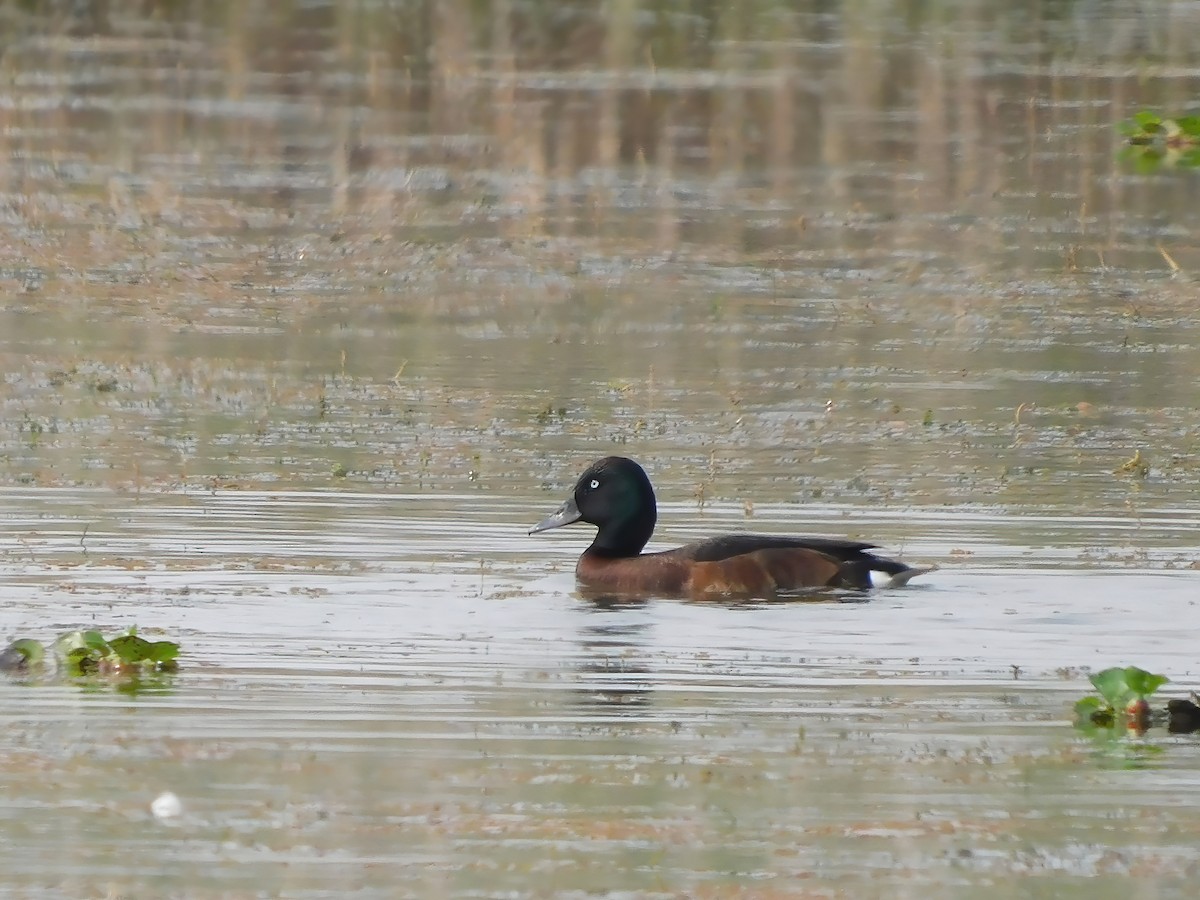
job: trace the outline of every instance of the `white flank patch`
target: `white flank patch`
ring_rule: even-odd
[[[935,570],[938,566],[915,566],[895,576],[891,576],[880,570],[871,570],[869,574],[873,588],[901,587],[907,584],[910,579]]]

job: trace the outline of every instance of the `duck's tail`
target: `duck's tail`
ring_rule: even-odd
[[[904,566],[898,571],[891,572],[876,570],[872,570],[872,575],[883,575],[884,577],[877,581],[873,577],[873,584],[878,587],[901,587],[905,585],[914,577],[935,571],[939,566],[931,564],[923,566]]]
[[[844,563],[841,568],[840,586],[857,589],[886,588],[901,587],[905,585],[913,578],[937,570],[937,565],[913,566],[893,560],[864,553],[861,558]]]

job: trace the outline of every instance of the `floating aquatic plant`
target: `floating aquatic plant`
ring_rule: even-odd
[[[1177,734],[1200,731],[1200,699],[1193,693],[1190,699],[1171,699],[1164,710],[1152,710],[1149,700],[1168,679],[1135,666],[1109,668],[1090,676],[1098,694],[1082,698],[1074,706],[1076,728],[1096,741],[1098,750],[1102,756],[1123,766],[1137,768],[1164,752],[1164,747],[1144,740],[1128,741],[1127,736],[1144,737],[1151,727],[1166,725],[1169,732]]]
[[[1138,171],[1146,173],[1169,167],[1200,168],[1200,115],[1185,115],[1171,118],[1149,110],[1142,110],[1129,119],[1119,123],[1118,128],[1128,141],[1120,153],[1120,158],[1133,164]]]
[[[1132,730],[1143,732],[1150,726],[1150,711],[1148,699],[1168,680],[1165,676],[1153,674],[1135,666],[1109,668],[1091,676],[1091,682],[1101,696],[1084,697],[1074,705],[1077,719],[1104,728],[1112,727],[1121,724]]]
[[[69,677],[132,674],[175,671],[180,645],[169,641],[150,641],[138,635],[135,628],[130,628],[128,632],[107,638],[98,630],[80,630],[62,634],[48,647],[36,639],[23,638],[12,641],[0,654],[0,672],[38,674],[52,669]]]
[[[1109,668],[1091,676],[1091,681],[1099,695],[1085,697],[1076,702],[1074,709],[1076,726],[1084,730],[1116,737],[1126,732],[1142,735],[1150,728],[1153,718],[1149,700],[1162,685],[1168,682],[1168,677],[1150,672],[1135,666]]]

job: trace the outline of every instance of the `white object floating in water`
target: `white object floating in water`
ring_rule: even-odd
[[[181,815],[183,807],[180,799],[173,792],[165,791],[158,796],[152,803],[150,808],[153,815],[160,820],[173,818]]]

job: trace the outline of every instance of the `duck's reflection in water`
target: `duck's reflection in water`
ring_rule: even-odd
[[[610,596],[588,596],[586,600],[590,614],[580,632],[579,641],[580,646],[579,663],[580,685],[575,691],[578,705],[589,710],[626,715],[644,715],[651,705],[654,681],[650,657],[646,648],[652,629],[652,618],[647,614],[651,601]]]
[[[602,709],[624,715],[649,716],[655,692],[679,687],[680,665],[686,665],[677,653],[672,653],[654,633],[657,626],[662,625],[670,631],[671,612],[655,611],[658,604],[667,603],[674,607],[679,601],[656,599],[643,596],[582,590],[579,595],[584,602],[587,613],[579,630],[578,685],[574,690],[578,704],[593,711]],[[701,606],[708,610],[721,607],[739,614],[754,615],[756,611],[789,605],[859,603],[869,602],[877,592],[819,589],[767,600],[722,599],[702,602]],[[663,711],[660,697],[659,712]]]

